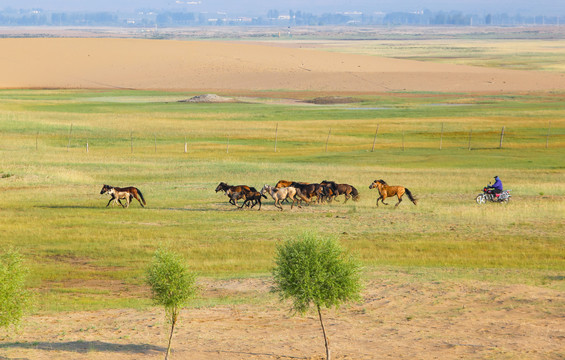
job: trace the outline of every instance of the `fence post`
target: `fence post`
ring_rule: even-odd
[[[549,141],[550,134],[551,122],[549,122],[548,125],[548,130],[546,138],[546,145],[545,147],[547,150]]]
[[[472,128],[469,133],[468,149],[470,152],[471,148],[471,144],[472,134]]]
[[[69,138],[68,142],[67,151],[69,151],[71,140],[72,130],[73,124],[71,123],[69,134]]]
[[[444,124],[442,121],[441,126],[440,139],[440,143],[439,150],[442,150],[442,144],[443,134],[444,128]]]
[[[325,147],[325,152],[327,152],[328,144],[331,132],[331,128],[330,127],[328,134]]]
[[[379,125],[378,123],[376,130],[373,143],[371,151],[372,153],[374,150],[376,141],[379,128],[380,123]]]
[[[505,128],[503,125],[501,132],[500,139],[499,148],[501,149],[502,147],[504,134]]]
[[[276,124],[275,135],[275,139],[274,152],[277,152],[277,148],[278,134],[278,121]]]
[[[184,153],[187,153],[187,142],[186,137],[185,135],[184,149]]]
[[[86,153],[89,153],[89,146],[88,137],[86,140]]]
[[[228,133],[227,138],[227,142],[226,153],[229,153],[229,143],[230,137]]]

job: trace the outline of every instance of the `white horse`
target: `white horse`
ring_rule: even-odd
[[[297,200],[296,201],[295,197],[298,191],[295,187],[290,187],[274,188],[269,185],[265,184],[261,191],[262,195],[266,190],[275,201],[274,205],[282,211],[283,209],[280,202],[288,198],[288,199],[292,200],[291,209],[293,208],[294,204]],[[300,207],[300,205],[297,206]]]

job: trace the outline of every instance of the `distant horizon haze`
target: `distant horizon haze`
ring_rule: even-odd
[[[269,10],[278,10],[282,15],[291,10],[307,12],[315,14],[355,11],[370,13],[377,12],[410,12],[426,10],[435,11],[458,11],[477,14],[499,13],[560,16],[565,15],[565,0],[540,0],[536,1],[516,0],[410,0],[353,0],[347,1],[325,0],[311,0],[307,1],[289,0],[283,1],[261,0],[168,0],[164,1],[156,0],[99,0],[95,1],[73,0],[0,0],[0,9],[42,9],[46,11],[107,11],[130,12],[146,9],[173,11],[202,12],[226,12],[234,15],[265,16]]]

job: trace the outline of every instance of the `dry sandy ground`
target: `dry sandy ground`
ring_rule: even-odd
[[[565,90],[565,74],[505,70],[382,58],[372,56],[332,53],[311,49],[287,48],[256,44],[196,41],[90,38],[0,38],[0,88],[117,88],[173,90],[267,90],[274,89],[297,90],[315,90],[331,92],[443,91],[499,92]]]
[[[439,281],[418,281],[405,274],[399,274],[386,281],[374,280],[366,285],[362,302],[326,312],[326,324],[334,359],[564,359],[565,353],[564,298],[561,292],[539,287],[520,285],[497,286],[476,281],[453,282]],[[207,296],[239,295],[271,299],[267,303],[223,306],[184,310],[173,340],[173,359],[322,359],[324,347],[318,320],[313,313],[305,317],[290,317],[287,304],[281,304],[269,293],[270,285],[264,278],[220,281],[207,280],[201,285]],[[0,335],[0,359],[163,359],[166,346],[168,329],[161,309],[145,312],[130,310],[113,310],[29,316],[18,334]],[[381,277],[391,278],[390,274],[374,274],[374,279]]]

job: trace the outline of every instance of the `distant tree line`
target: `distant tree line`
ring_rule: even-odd
[[[199,13],[191,12],[140,10],[133,14],[127,14],[108,12],[47,12],[40,9],[22,10],[5,9],[0,11],[0,26],[112,26],[149,27],[216,26],[258,25],[295,26],[354,25],[411,25],[424,26],[428,25],[465,26],[508,26],[531,25],[559,25],[565,21],[565,17],[534,15],[487,14],[483,15],[467,14],[460,12],[434,12],[427,10],[415,12],[367,13],[356,12],[348,13],[333,13],[315,14],[293,10],[282,12],[275,9],[269,10],[264,17],[229,16],[228,14]]]
[[[10,13],[0,12],[0,25],[7,26],[66,26],[70,25],[75,26],[110,26],[122,24],[118,15],[107,12],[70,13],[44,13],[38,10],[34,10],[27,12],[20,11],[16,13]]]

